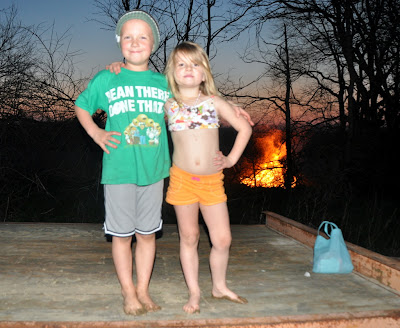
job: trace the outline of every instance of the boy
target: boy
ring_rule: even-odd
[[[165,75],[149,71],[148,64],[150,56],[158,48],[160,37],[157,23],[146,11],[134,10],[123,15],[119,20],[116,27],[116,38],[126,62],[120,74],[116,75],[106,70],[101,71],[89,82],[87,89],[76,99],[75,110],[79,121],[88,134],[104,151],[103,158],[102,181],[104,185],[105,205],[105,220],[104,227],[105,233],[113,236],[112,247],[112,254],[124,301],[124,310],[126,314],[139,315],[152,311],[160,310],[159,306],[153,302],[149,294],[149,284],[155,257],[156,246],[154,233],[162,228],[161,211],[164,178],[169,175],[170,161],[164,117],[163,105],[169,97]],[[98,127],[91,117],[99,108],[107,113],[105,130]],[[136,236],[135,260],[137,280],[136,288],[132,279],[132,235]]]

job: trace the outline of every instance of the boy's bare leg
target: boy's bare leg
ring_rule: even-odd
[[[151,312],[160,311],[161,307],[152,301],[149,292],[149,285],[152,272],[154,264],[156,248],[156,243],[155,234],[145,235],[140,234],[136,233],[136,243],[135,258],[137,281],[137,296],[139,300],[142,304],[146,311]]]
[[[211,270],[213,287],[212,290],[212,297],[219,299],[225,299],[234,302],[243,304],[248,302],[245,298],[239,296],[228,288],[226,282],[226,275],[229,258],[229,252],[232,239],[228,211],[226,202],[210,206],[200,205],[204,220],[208,228],[212,245],[210,256],[210,266]]]
[[[200,312],[200,301],[201,293],[198,280],[199,263],[198,252],[198,244],[200,235],[198,218],[199,210],[199,205],[197,204],[174,206],[177,217],[180,240],[180,258],[185,280],[189,290],[189,301],[183,306],[183,310],[187,313],[191,314]]]
[[[146,313],[146,311],[143,306],[138,299],[132,276],[133,268],[132,250],[131,245],[132,237],[119,237],[113,236],[112,245],[112,254],[114,263],[119,281],[120,282],[122,295],[124,299],[124,310],[126,314],[135,315],[140,315]]]

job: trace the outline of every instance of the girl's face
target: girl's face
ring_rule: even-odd
[[[179,88],[199,87],[202,82],[205,81],[205,75],[203,67],[201,65],[194,62],[187,57],[177,53],[176,55],[174,69],[174,78]]]
[[[135,71],[142,71],[148,69],[148,63],[153,47],[153,36],[151,28],[144,20],[134,19],[126,22],[121,29],[121,35],[120,44],[122,53],[126,60],[126,68]]]

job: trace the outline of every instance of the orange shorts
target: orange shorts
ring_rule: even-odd
[[[187,205],[199,202],[204,205],[213,205],[227,201],[227,196],[226,196],[223,182],[224,176],[223,171],[210,175],[197,175],[191,174],[181,169],[174,165],[170,169],[170,178],[169,185],[166,196],[166,200],[169,204],[176,205]]]

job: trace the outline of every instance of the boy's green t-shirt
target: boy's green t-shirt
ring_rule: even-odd
[[[116,149],[108,147],[110,154],[103,153],[102,184],[123,184],[130,183],[140,185],[148,185],[159,181],[169,175],[170,160],[167,135],[164,117],[164,103],[169,97],[166,80],[164,75],[150,71],[136,72],[122,68],[121,72],[117,75],[106,70],[101,71],[89,82],[88,86],[77,99],[75,105],[93,114],[99,109],[106,111],[107,117],[105,131],[120,131],[121,136],[113,136],[121,142]]]

